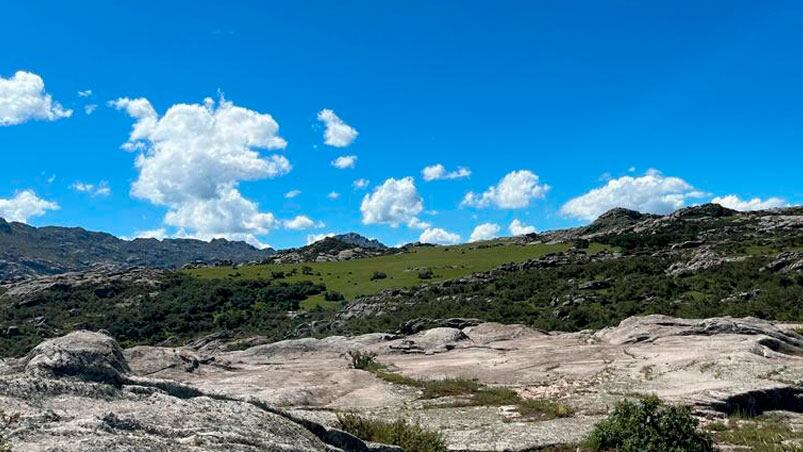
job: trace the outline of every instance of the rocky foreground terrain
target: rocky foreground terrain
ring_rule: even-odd
[[[370,444],[351,435],[345,412],[373,422],[405,419],[440,434],[450,450],[573,450],[619,401],[654,394],[670,404],[689,406],[722,450],[803,451],[803,209],[794,208],[744,213],[706,204],[659,217],[616,208],[586,227],[450,247],[411,246],[392,250],[358,236],[330,238],[249,267],[235,265],[179,271],[156,268],[96,269],[0,283],[0,452],[7,443],[18,451],[117,451],[398,450],[389,445]],[[480,255],[496,263],[472,271],[460,267]],[[345,297],[343,280],[362,290]],[[76,245],[76,253],[94,253],[93,248]]]
[[[177,348],[142,346],[122,350],[113,339],[101,333],[81,331],[43,342],[22,359],[8,359],[0,365],[0,403],[7,416],[18,415],[5,430],[5,439],[19,451],[123,451],[394,450],[387,446],[368,444],[338,430],[337,412],[355,412],[369,418],[393,420],[402,416],[443,433],[449,450],[522,450],[577,443],[617,400],[651,392],[670,402],[690,405],[707,422],[744,410],[756,414],[779,410],[795,428],[803,427],[803,338],[793,331],[800,326],[751,319],[721,318],[686,320],[657,315],[627,319],[616,327],[572,333],[547,333],[525,327],[454,319],[451,327],[432,328],[405,337],[385,334],[280,341],[246,348],[211,337]],[[485,406],[462,395],[433,397],[409,382],[441,380],[448,378],[474,379],[480,385],[511,388],[524,400],[542,400],[569,408],[559,417],[524,416],[512,405]],[[387,368],[381,372],[353,369],[347,357],[353,351],[376,354],[376,361]]]

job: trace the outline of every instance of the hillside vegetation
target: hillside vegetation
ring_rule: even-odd
[[[803,211],[795,209],[740,214],[715,205],[685,209],[668,216],[643,215],[618,208],[589,226],[528,237],[445,247],[409,246],[380,256],[331,262],[313,262],[197,268],[176,272],[155,271],[101,272],[38,279],[0,287],[0,356],[21,355],[44,339],[78,329],[106,329],[123,344],[177,344],[223,330],[228,337],[264,336],[267,341],[296,337],[383,332],[410,331],[410,321],[436,326],[438,320],[459,317],[506,323],[519,323],[543,329],[570,331],[611,326],[630,316],[653,313],[695,318],[729,315],[803,322]]]
[[[498,240],[481,243],[456,246],[416,246],[392,255],[336,262],[314,262],[299,264],[280,264],[248,265],[237,268],[227,267],[210,267],[186,270],[186,274],[203,279],[231,279],[283,281],[293,283],[308,281],[324,285],[330,293],[341,294],[346,301],[376,293],[383,289],[411,287],[426,282],[438,282],[466,276],[478,272],[486,271],[505,263],[518,262],[568,250],[572,245],[567,243],[519,245],[509,240]],[[333,309],[340,306],[339,302],[325,300],[325,294],[319,294],[302,303],[302,307],[312,309],[317,306]],[[594,253],[612,248],[599,244],[592,244],[587,251]]]

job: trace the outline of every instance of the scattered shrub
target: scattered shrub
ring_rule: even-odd
[[[341,301],[345,300],[345,298],[343,294],[339,292],[335,291],[327,291],[324,295],[324,299],[327,301]]]
[[[312,267],[305,265],[306,266],[302,266],[301,270],[302,274],[307,275],[311,275],[313,274],[313,270]]]
[[[616,405],[612,413],[604,420],[597,424],[584,443],[585,447],[595,451],[615,450],[621,452],[714,452],[713,441],[709,434],[697,430],[698,422],[691,414],[688,408],[663,404],[661,400],[654,396],[649,396],[638,401],[623,401]]]
[[[574,248],[579,249],[588,249],[590,245],[589,241],[585,239],[576,239],[572,241]]]
[[[370,279],[371,281],[378,280],[386,279],[387,278],[387,274],[383,272],[378,271],[374,271]]]
[[[282,271],[272,271],[271,273],[271,277],[274,279],[284,279],[285,277],[285,273]]]
[[[418,278],[422,280],[428,280],[433,278],[434,274],[432,270],[428,268],[426,268],[418,271]]]
[[[364,440],[399,446],[408,452],[446,452],[445,441],[439,433],[423,428],[418,423],[410,423],[403,419],[390,422],[366,419],[352,414],[339,414],[338,419],[343,430]]]
[[[372,352],[349,351],[348,353],[352,368],[354,369],[370,371],[374,372],[383,369],[384,367],[376,361],[376,354]]]

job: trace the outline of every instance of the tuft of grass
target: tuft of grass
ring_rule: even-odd
[[[343,430],[366,441],[395,445],[399,446],[408,452],[446,452],[446,446],[442,436],[437,432],[423,428],[418,424],[401,419],[391,422],[367,419],[353,414],[338,414],[338,420]]]
[[[372,372],[379,378],[392,384],[397,384],[421,389],[423,399],[435,399],[445,397],[455,397],[468,396],[467,400],[456,403],[452,406],[515,406],[520,415],[526,418],[544,420],[571,416],[575,413],[572,408],[556,402],[545,400],[524,399],[514,390],[504,387],[489,387],[475,380],[459,378],[450,378],[435,380],[414,379],[400,374],[388,371],[384,365],[376,364],[375,370],[365,369]]]
[[[448,378],[437,380],[419,380],[419,386],[423,392],[423,398],[432,399],[443,397],[467,395],[475,394],[483,389],[483,385],[475,380],[471,380],[458,378]]]
[[[571,407],[549,400],[528,399],[526,400],[520,400],[517,406],[519,413],[523,416],[529,418],[538,418],[544,420],[559,418],[571,417],[576,412]]]
[[[714,436],[718,443],[725,445],[743,447],[755,452],[798,452],[803,451],[803,446],[800,445],[803,440],[803,433],[793,431],[784,420],[776,416],[761,416],[746,420],[733,420],[727,425],[718,423],[722,425],[709,425],[708,429],[714,432]],[[793,444],[796,440],[798,445]]]
[[[377,377],[389,383],[394,384],[413,387],[421,387],[421,380],[414,379],[397,373],[391,372],[384,370],[380,370],[373,373],[377,376]]]
[[[349,351],[348,355],[353,369],[364,370],[372,372],[382,370],[386,367],[376,361],[376,353],[371,352]]]

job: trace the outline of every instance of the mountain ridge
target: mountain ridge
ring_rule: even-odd
[[[0,282],[85,270],[103,266],[120,269],[138,266],[169,269],[185,266],[232,265],[263,262],[292,263],[357,259],[390,253],[394,249],[374,240],[353,232],[327,237],[306,246],[277,251],[271,248],[260,250],[244,242],[215,239],[208,242],[195,239],[170,239],[140,238],[126,240],[105,232],[89,231],[80,227],[42,226],[36,227],[0,218]],[[685,207],[667,215],[649,214],[623,208],[610,209],[588,225],[525,236],[525,240],[562,241],[577,239],[588,239],[603,235],[617,235],[638,233],[663,228],[669,223],[684,220],[727,218],[738,214],[746,217],[800,215],[802,207],[791,207],[749,212],[740,212],[715,204]]]
[[[80,227],[69,227],[51,226],[36,227],[17,222],[9,222],[0,217],[0,280],[10,280],[86,270],[97,267],[125,268],[135,266],[159,268],[177,268],[192,263],[210,265],[223,263],[232,264],[262,261],[276,252],[272,249],[258,249],[244,242],[217,239],[207,242],[195,239],[165,239],[161,240],[141,238],[126,240],[105,232],[89,231]]]

